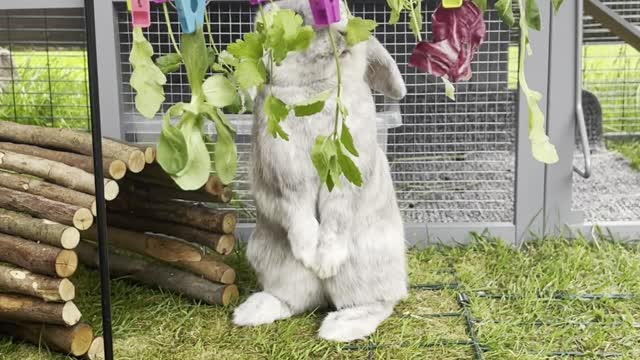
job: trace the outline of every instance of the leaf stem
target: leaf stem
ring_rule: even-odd
[[[180,50],[177,44],[172,28],[171,22],[168,11],[166,3],[163,3],[163,10],[167,27],[170,38],[174,48],[177,54],[181,57],[182,57],[181,51]]]
[[[342,78],[340,61],[337,47],[336,43],[335,38],[331,29],[328,29],[334,57],[336,65],[337,75],[337,90],[336,107],[336,111],[334,127],[334,131],[333,135],[336,140],[339,135],[339,123],[341,112],[342,100],[341,102],[342,94]]]
[[[411,3],[412,21],[418,21],[418,17],[416,11],[417,6],[414,5],[414,0],[411,0]],[[422,32],[421,34],[422,25],[420,22],[419,24],[415,24],[415,28],[421,30],[417,30],[415,34],[419,42],[422,41]],[[418,4],[420,4],[420,1],[418,1]],[[422,9],[418,10],[421,11],[421,10]]]

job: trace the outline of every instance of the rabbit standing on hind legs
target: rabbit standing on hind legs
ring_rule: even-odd
[[[291,53],[281,66],[275,66],[269,84],[257,96],[255,105],[256,115],[252,133],[252,187],[258,213],[256,227],[249,241],[247,255],[256,272],[263,291],[253,294],[234,311],[233,322],[240,326],[253,326],[270,323],[322,307],[332,306],[337,310],[327,315],[318,331],[321,338],[337,341],[350,341],[368,336],[391,314],[396,303],[407,296],[404,231],[386,156],[376,141],[376,110],[371,88],[391,98],[400,99],[406,95],[406,88],[400,72],[393,59],[377,40],[371,39],[348,48],[344,35],[346,20],[329,28],[316,28],[316,38],[306,52]],[[288,104],[300,103],[323,91],[337,88],[336,67],[328,31],[333,31],[338,46],[343,77],[343,102],[350,112],[347,121],[360,156],[352,158],[362,172],[363,187],[355,186],[345,180],[331,192],[322,184],[310,159],[310,152],[317,136],[331,134],[334,125],[336,101],[334,93],[321,113],[301,118],[292,115],[280,124],[290,137],[290,142],[273,138],[266,130],[267,120],[262,108],[269,91]],[[289,8],[302,16],[307,24],[313,24],[308,0],[284,0],[276,3],[281,8]]]

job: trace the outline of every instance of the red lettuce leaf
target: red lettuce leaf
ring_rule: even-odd
[[[472,75],[471,68],[471,62],[476,52],[482,43],[486,33],[486,28],[481,10],[471,0],[465,0],[460,8],[452,9],[446,9],[441,6],[432,14],[432,42],[423,41],[417,45],[409,60],[410,65],[438,77],[445,77],[452,82],[465,81],[470,79]]]

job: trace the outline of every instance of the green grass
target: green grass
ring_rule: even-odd
[[[636,170],[640,171],[640,141],[622,141],[618,142],[610,141],[606,144],[608,148],[618,152],[622,155],[629,160],[631,167]]]
[[[115,349],[119,359],[367,359],[369,343],[377,344],[372,351],[375,359],[473,359],[467,326],[456,297],[462,291],[469,296],[468,310],[486,359],[545,359],[560,351],[580,352],[590,359],[608,353],[623,359],[640,359],[640,303],[639,299],[602,300],[571,299],[568,295],[603,294],[640,294],[640,245],[621,245],[603,241],[593,244],[578,240],[551,239],[529,245],[518,251],[494,241],[480,240],[465,248],[434,248],[409,252],[411,284],[449,284],[459,282],[458,289],[413,289],[409,298],[398,306],[393,316],[382,325],[369,341],[362,341],[346,346],[321,341],[314,336],[324,313],[321,311],[253,329],[235,328],[229,323],[232,309],[196,304],[177,295],[136,285],[125,279],[112,281]],[[86,319],[94,325],[99,325],[99,297],[98,278],[95,272],[82,270],[75,280],[79,286],[78,303]],[[0,340],[0,358],[30,360],[67,358],[49,352],[44,348],[5,339]],[[255,279],[240,251],[232,261],[239,274],[242,297],[256,287]],[[562,293],[566,298],[555,298]]]
[[[9,120],[16,120],[22,123],[81,129],[87,129],[89,123],[88,92],[85,51],[14,51],[12,55],[18,77],[0,96],[0,119]]]

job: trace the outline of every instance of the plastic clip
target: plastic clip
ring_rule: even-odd
[[[138,27],[146,28],[150,26],[151,22],[150,11],[150,4],[149,0],[131,0],[132,10],[131,9],[132,17],[132,22],[133,26]]]
[[[340,12],[340,0],[309,0],[310,5],[312,12],[314,20],[314,25],[319,26],[326,26],[330,25],[334,23],[340,22],[341,17]]]
[[[446,9],[450,9],[459,8],[462,6],[463,2],[463,0],[442,0],[442,7]]]
[[[190,34],[195,32],[198,27],[202,26],[204,22],[205,0],[174,0],[178,11],[181,28],[183,33]]]

